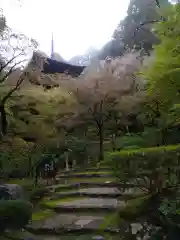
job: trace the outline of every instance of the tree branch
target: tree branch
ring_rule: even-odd
[[[21,56],[22,52],[17,55],[11,58],[5,65],[0,67],[0,71],[1,73],[3,69],[4,69],[18,57]],[[1,82],[1,81],[0,80],[0,82]]]
[[[10,90],[9,91],[6,95],[2,98],[1,103],[2,104],[4,105],[8,98],[17,90],[18,90],[18,89],[22,83],[24,79],[25,75],[24,72],[19,78],[17,82],[15,87]]]
[[[3,77],[0,81],[0,83],[3,83],[8,76],[12,73],[15,67],[19,64],[24,62],[25,61],[27,60],[22,60],[20,61],[19,62],[14,64],[10,69],[9,71],[8,69],[7,75],[6,73],[4,77],[3,75]]]

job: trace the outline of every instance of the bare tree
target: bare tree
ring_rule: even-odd
[[[118,111],[122,111],[131,112],[132,110],[139,100],[140,93],[143,88],[143,82],[141,78],[136,76],[136,71],[138,71],[140,66],[140,60],[138,60],[136,54],[130,53],[121,58],[116,59],[111,61],[105,62],[104,65],[98,68],[97,72],[75,81],[68,84],[71,85],[71,89],[77,101],[76,111],[74,116],[77,118],[80,118],[87,122],[95,123],[97,130],[97,134],[99,138],[99,161],[104,159],[103,149],[104,137],[105,122],[109,120],[111,116],[112,109],[117,109]]]
[[[29,54],[31,54],[32,49],[37,47],[37,43],[35,40],[28,37],[23,34],[16,32],[6,26],[2,27],[2,31],[0,37],[1,48],[0,49],[0,88],[1,92],[0,103],[0,110],[1,118],[0,122],[1,132],[1,137],[7,134],[8,123],[7,119],[6,108],[6,104],[7,100],[11,97],[14,92],[19,89],[27,73],[26,70],[24,72],[25,67],[29,57]],[[7,83],[8,78],[13,76],[13,75],[17,70],[18,67],[21,71],[17,79],[14,79],[14,84],[10,87]]]

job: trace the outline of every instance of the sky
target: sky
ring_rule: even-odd
[[[43,0],[21,0],[21,7],[17,0],[0,0],[0,6],[7,19],[8,26],[25,34],[30,37],[34,38],[38,41],[40,50],[50,55],[51,47],[52,31],[54,38],[54,51],[60,54],[64,59],[68,60],[73,56],[85,53],[86,50],[91,47],[100,48],[110,39],[114,30],[117,25],[126,15],[127,8],[130,0],[121,1],[123,0]]]

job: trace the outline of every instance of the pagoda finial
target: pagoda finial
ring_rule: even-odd
[[[54,59],[54,45],[53,32],[52,34],[51,47],[51,59]]]

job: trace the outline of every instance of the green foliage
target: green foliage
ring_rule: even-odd
[[[122,20],[117,28],[113,34],[116,39],[122,39],[124,44],[130,48],[133,48],[135,44],[137,49],[141,49],[142,48],[147,52],[152,49],[152,44],[156,43],[158,42],[157,38],[151,30],[151,27],[149,23],[146,27],[146,31],[142,30],[145,28],[140,29],[137,32],[136,29],[138,26],[139,28],[141,23],[145,22],[159,19],[160,17],[158,13],[158,9],[156,5],[156,1],[142,0],[131,0],[128,7],[127,16]]]
[[[180,158],[179,159],[180,153],[180,145],[173,145],[171,146],[165,146],[150,148],[145,148],[134,150],[123,150],[119,152],[110,153],[108,157],[109,158],[109,162],[113,168],[115,174],[118,179],[125,181],[135,180],[139,183],[140,182],[148,191],[152,193],[161,191],[165,186],[175,186],[178,182]]]
[[[131,134],[133,135],[129,134],[126,134],[126,135],[119,138],[117,142],[116,140],[116,146],[119,146],[117,147],[121,149],[132,148],[138,148],[142,146],[143,144],[143,138],[139,135]]]
[[[0,202],[0,229],[1,233],[8,229],[20,229],[27,225],[31,219],[32,213],[32,205],[29,203],[24,201],[16,200],[3,200],[1,201]]]
[[[131,48],[135,44],[137,48],[143,48],[148,51],[152,48],[152,44],[160,40],[161,44],[155,47],[155,59],[150,67],[142,73],[148,81],[147,92],[145,101],[140,106],[135,94],[129,98],[138,105],[136,111],[123,102],[123,97],[121,97],[121,89],[115,102],[114,97],[118,88],[114,92],[109,84],[109,76],[104,75],[100,80],[107,79],[107,86],[100,84],[98,90],[96,84],[93,91],[91,87],[95,76],[91,77],[83,89],[84,80],[75,86],[75,90],[71,88],[66,89],[59,87],[45,91],[42,87],[25,85],[17,92],[12,95],[6,106],[6,110],[9,127],[7,137],[1,140],[0,153],[0,166],[3,173],[7,174],[10,178],[15,175],[19,178],[23,176],[27,177],[31,181],[27,185],[27,197],[32,203],[36,203],[48,193],[46,189],[33,187],[33,179],[37,180],[46,163],[54,162],[59,169],[65,165],[65,159],[71,163],[74,159],[78,165],[82,165],[91,157],[93,161],[97,159],[98,145],[102,154],[110,149],[122,149],[107,155],[107,162],[113,170],[115,176],[119,182],[124,183],[124,191],[128,182],[134,184],[143,191],[144,195],[133,200],[127,202],[127,207],[121,209],[105,223],[109,226],[113,223],[136,222],[147,222],[155,226],[161,223],[164,229],[175,229],[174,233],[178,231],[175,225],[179,220],[179,202],[168,198],[168,194],[176,197],[176,186],[179,186],[180,145],[165,146],[157,147],[157,145],[165,145],[171,141],[169,134],[169,127],[178,122],[180,115],[178,105],[180,84],[178,80],[180,66],[179,47],[180,4],[166,10],[163,14],[167,17],[167,21],[155,25],[155,33],[151,33],[152,26],[147,26],[147,31],[141,31],[133,38],[134,31],[138,25],[144,21],[159,19],[159,15],[155,1],[143,0],[130,1],[127,16],[119,27],[119,34],[123,39],[125,45]],[[27,224],[31,215],[31,206],[24,202],[10,201],[0,201],[0,228],[2,232],[9,228],[20,228]],[[127,133],[138,121],[144,126],[134,134]],[[1,95],[6,94],[9,88],[5,83],[1,90]],[[135,112],[137,116],[136,121],[128,116]],[[43,214],[39,213],[36,219],[41,219]],[[163,239],[162,232],[157,232]],[[116,42],[119,36],[116,32]],[[52,206],[58,202],[52,201]],[[98,94],[93,94],[95,89]],[[160,2],[166,4],[166,0]],[[107,95],[109,99],[106,104]],[[2,191],[2,195],[6,193]]]
[[[66,137],[66,143],[69,154],[70,159],[76,158],[77,160],[77,164],[79,164],[84,163],[84,159],[87,159],[88,155],[90,155],[91,144],[88,138],[86,136],[86,138],[80,135],[81,136],[74,135],[76,134],[71,134]]]
[[[119,210],[119,214],[120,218],[121,218],[127,221],[138,221],[139,218],[143,216],[146,211],[147,213],[147,208],[150,197],[150,195],[147,195],[140,197],[136,199],[130,200],[128,202],[126,207],[122,209]]]
[[[144,147],[148,147],[152,146],[155,142],[156,133],[154,128],[146,128],[142,133],[136,134],[127,134],[123,136],[118,138],[116,141],[116,147],[120,149],[136,149]]]
[[[135,159],[139,159],[140,162],[142,159],[149,158],[150,160],[154,160],[152,158],[158,154],[157,158],[162,154],[164,157],[164,154],[168,153],[172,154],[170,153],[176,154],[177,158],[180,149],[180,145],[171,145],[173,146],[168,145],[170,146],[165,146],[149,148],[140,148],[142,149],[128,151],[126,150],[118,152],[110,153],[110,155],[109,156],[114,159],[118,159],[116,158],[118,157],[122,159],[127,159],[131,158]]]
[[[119,224],[119,212],[117,212],[113,214],[109,214],[105,215],[104,221],[103,224],[101,224],[100,228],[103,229],[111,228],[115,227],[119,227],[118,222]],[[107,239],[109,240],[109,238]]]
[[[1,168],[4,175],[8,178],[19,178],[28,177],[32,169],[31,170],[31,165],[33,166],[36,162],[37,161],[37,157],[35,158],[34,150],[33,148],[33,144],[28,143],[23,140],[23,139],[16,137],[14,138],[7,138],[3,141],[1,143],[1,149],[5,149],[3,150],[5,151],[0,154],[0,158]]]
[[[145,77],[149,82],[149,94],[158,98],[165,104],[169,103],[173,103],[179,100],[179,92],[178,92],[180,88],[179,77],[180,68],[179,67],[180,62],[179,47],[179,35],[180,13],[180,4],[176,4],[175,6],[171,6],[167,12],[163,15],[167,18],[167,21],[159,23],[155,26],[157,35],[160,40],[161,40],[161,44],[157,45],[155,48],[155,56],[154,60],[152,64],[145,73]]]
[[[164,237],[165,236],[170,237],[167,239],[175,239],[180,236],[179,221],[180,221],[179,214],[179,193],[180,175],[179,171],[180,157],[180,145],[169,145],[165,146],[127,150],[123,150],[119,152],[109,153],[108,160],[112,167],[115,175],[119,181],[124,182],[124,190],[126,190],[127,186],[126,184],[130,182],[144,191],[144,196],[127,202],[127,207],[119,210],[119,217],[129,223],[137,222],[146,223],[152,228],[149,234],[156,238],[153,239],[162,239],[157,237],[158,236]],[[160,227],[157,231],[156,226]],[[148,229],[146,229],[147,234]]]
[[[49,191],[50,190],[44,187],[35,187],[37,188],[33,188],[29,194],[28,197],[29,201],[34,204],[39,202],[40,200],[48,194]]]
[[[54,213],[55,212],[50,209],[44,209],[46,210],[41,210],[37,212],[33,213],[32,217],[32,221],[37,221],[49,218],[50,217],[54,214]]]

